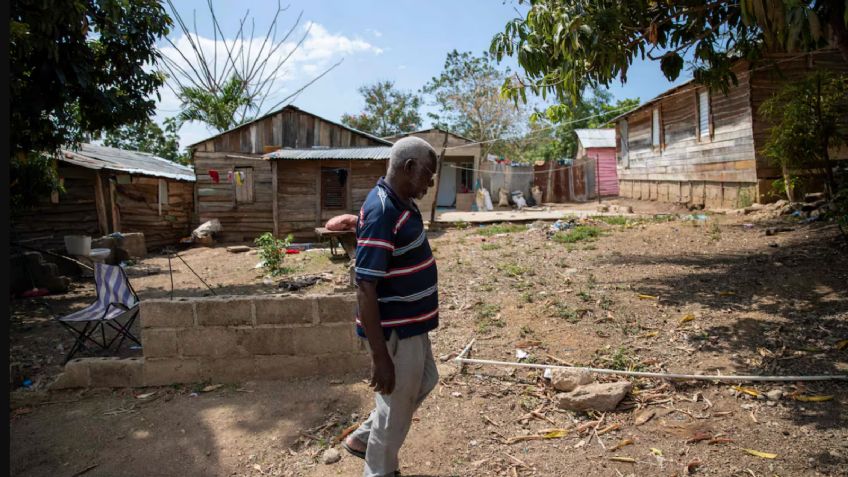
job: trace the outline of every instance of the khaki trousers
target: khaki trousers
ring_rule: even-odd
[[[438,383],[438,373],[432,353],[431,344],[427,333],[400,340],[396,332],[392,332],[387,346],[393,361],[395,370],[395,388],[390,395],[375,394],[375,407],[366,421],[352,433],[353,437],[367,444],[364,477],[376,477],[391,476],[399,469],[398,454],[409,430],[414,413],[426,397]]]

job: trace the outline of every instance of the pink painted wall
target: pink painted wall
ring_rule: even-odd
[[[619,196],[619,187],[617,173],[615,147],[610,148],[587,148],[585,151],[585,156],[592,159],[599,159],[600,192],[601,196]]]

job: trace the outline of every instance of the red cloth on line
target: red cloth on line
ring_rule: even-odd
[[[208,174],[214,183],[217,184],[219,183],[220,179],[218,171],[209,169]]]
[[[286,254],[299,254],[300,252],[300,250],[294,249],[286,249]]]

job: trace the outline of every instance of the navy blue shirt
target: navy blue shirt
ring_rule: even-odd
[[[437,266],[427,239],[421,214],[413,202],[406,203],[399,198],[382,177],[368,195],[360,211],[356,229],[357,244],[355,262],[356,281],[375,281],[381,323],[386,340],[394,329],[402,339],[428,332],[438,326],[438,307]],[[358,336],[365,337],[357,307],[356,323]]]

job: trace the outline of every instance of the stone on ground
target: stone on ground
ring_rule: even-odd
[[[566,392],[572,391],[579,386],[589,384],[592,382],[592,378],[591,373],[584,371],[576,371],[556,369],[552,371],[551,378],[551,382],[554,388],[559,391]]]
[[[581,411],[591,410],[602,411],[612,411],[632,388],[632,384],[627,381],[622,381],[611,383],[597,383],[578,386],[577,388],[570,392],[556,394],[559,408],[568,410]]]
[[[322,463],[327,465],[336,463],[341,459],[341,455],[339,451],[334,448],[330,448],[323,452],[321,459]]]
[[[240,253],[247,252],[251,250],[249,246],[242,245],[239,245],[235,246],[229,246],[226,248],[228,252],[233,253]]]

